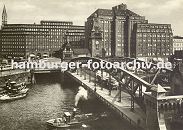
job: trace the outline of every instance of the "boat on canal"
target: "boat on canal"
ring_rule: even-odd
[[[4,91],[0,96],[0,101],[9,101],[23,98],[27,96],[28,92],[29,89],[26,87],[25,83],[22,83],[18,84],[14,81],[13,81],[9,83],[4,87]]]
[[[3,95],[0,97],[0,101],[10,101],[18,99],[21,99],[27,96],[27,93],[19,93],[15,94],[7,94]]]
[[[28,87],[26,86],[25,82],[18,83],[15,81],[11,81],[10,83],[10,81],[6,83],[6,86],[4,86],[4,91],[6,91],[3,93],[7,93],[6,92],[9,93],[15,93],[20,91]]]
[[[63,116],[59,118],[51,119],[46,122],[48,126],[51,126],[57,128],[68,128],[73,127],[86,125],[84,124],[92,121],[98,120],[100,117],[99,115],[95,115],[91,113],[85,114],[83,114],[75,115],[75,112],[72,113],[72,114],[69,112],[64,112]]]

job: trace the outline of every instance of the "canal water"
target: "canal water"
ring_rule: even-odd
[[[30,87],[29,93],[27,97],[23,99],[10,102],[0,102],[0,130],[54,130],[54,128],[50,128],[46,126],[45,122],[51,118],[59,117],[66,111],[72,111],[74,106],[74,100],[78,90],[78,84],[71,84],[63,85],[60,81],[58,74],[40,74],[36,76],[36,84]],[[77,128],[71,128],[66,130],[135,130],[127,121],[121,119],[116,115],[106,108],[106,106],[96,99],[93,98],[87,101],[81,101],[79,105],[78,113],[85,113],[92,112],[93,114],[106,112],[108,117],[103,117],[96,121],[90,122],[87,124],[88,128],[79,127]]]

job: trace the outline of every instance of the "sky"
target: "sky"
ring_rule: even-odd
[[[183,0],[0,0],[0,11],[2,11],[5,4],[8,15],[8,23],[38,23],[42,20],[53,20],[68,21],[72,21],[76,25],[83,25],[89,15],[93,13],[98,8],[110,9],[114,6],[118,5],[122,3],[127,4],[127,8],[132,11],[140,15],[145,16],[149,23],[160,23],[171,24],[173,31],[174,35],[178,35],[183,36]]]

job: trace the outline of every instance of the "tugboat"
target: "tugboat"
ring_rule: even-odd
[[[25,87],[27,86],[25,85],[27,84],[23,83],[18,84],[14,81],[7,83],[5,87],[4,88],[5,91],[4,91],[0,97],[0,101],[9,101],[17,99],[19,99],[23,98],[27,96],[27,93],[29,89]]]
[[[99,116],[95,115],[94,115],[91,113],[78,115],[74,115],[76,114],[76,108],[74,108],[73,111],[72,115],[70,112],[64,112],[63,116],[61,118],[51,119],[46,122],[48,126],[51,126],[57,128],[68,128],[77,126],[81,126],[85,123],[92,121],[98,120],[99,118]]]

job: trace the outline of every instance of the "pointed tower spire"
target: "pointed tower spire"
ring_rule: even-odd
[[[2,25],[3,27],[6,23],[7,25],[7,14],[5,4],[3,9],[2,16]]]
[[[3,13],[7,14],[6,13],[6,8],[4,4]]]

